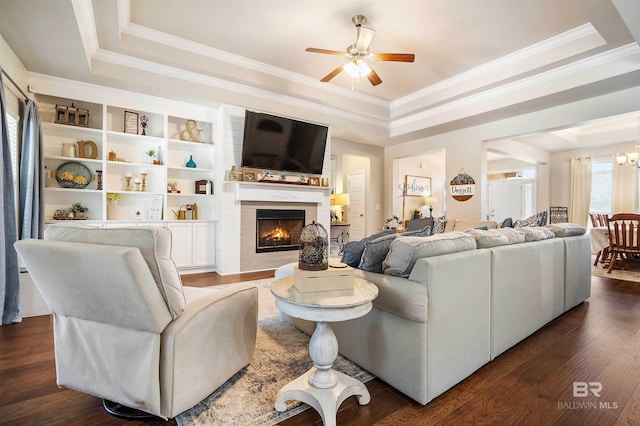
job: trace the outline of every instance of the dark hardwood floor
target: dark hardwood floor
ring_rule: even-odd
[[[425,406],[416,403],[377,379],[367,383],[372,399],[367,406],[359,406],[353,396],[343,403],[337,417],[337,425],[425,425],[429,424],[476,425],[627,425],[640,424],[640,283],[593,277],[591,299],[556,320],[480,369],[467,379]],[[171,425],[176,421],[125,421],[110,416],[103,411],[99,399],[76,391],[56,388],[50,316],[27,318],[20,324],[0,327],[0,424],[23,425]],[[184,276],[185,285],[206,286],[273,276],[270,272],[220,277],[213,273]],[[286,421],[282,425],[299,425],[322,424],[318,413],[310,409]],[[597,382],[601,384],[600,396],[573,397],[574,382],[592,382],[590,390],[598,391]]]

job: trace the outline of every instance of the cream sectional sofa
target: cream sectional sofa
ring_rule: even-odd
[[[342,354],[421,404],[425,404],[466,378],[476,370],[560,315],[581,303],[590,296],[590,241],[583,228],[573,225],[550,225],[545,228],[533,228],[526,230],[453,231],[428,237],[396,237],[383,264],[384,274],[356,270],[357,275],[375,284],[380,291],[373,308],[366,316],[354,320],[332,324]],[[289,321],[307,333],[313,333],[314,324],[290,317]],[[281,267],[276,273],[276,278],[288,274],[288,267]]]

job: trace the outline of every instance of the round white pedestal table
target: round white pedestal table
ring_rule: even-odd
[[[276,299],[276,306],[284,313],[296,318],[318,322],[309,344],[309,353],[314,365],[310,370],[286,385],[279,391],[275,403],[275,410],[286,411],[286,400],[298,400],[308,404],[318,411],[325,426],[335,426],[337,409],[346,398],[353,395],[357,396],[360,405],[367,405],[370,400],[370,395],[365,385],[356,379],[334,370],[332,366],[338,354],[338,344],[335,334],[328,323],[353,319],[363,316],[371,310],[373,301],[378,294],[377,287],[364,279],[354,278],[354,290],[347,290],[307,293],[300,293],[295,286],[293,277],[285,277],[272,283],[271,290]]]

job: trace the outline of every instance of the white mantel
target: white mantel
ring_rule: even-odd
[[[285,184],[257,182],[239,182],[234,184],[236,185],[236,201],[255,201],[278,202],[294,202],[322,204],[328,200],[329,192],[328,188],[305,185]]]

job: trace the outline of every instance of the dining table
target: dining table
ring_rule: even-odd
[[[591,249],[592,254],[597,254],[601,251],[609,246],[608,227],[594,227],[590,229]]]

